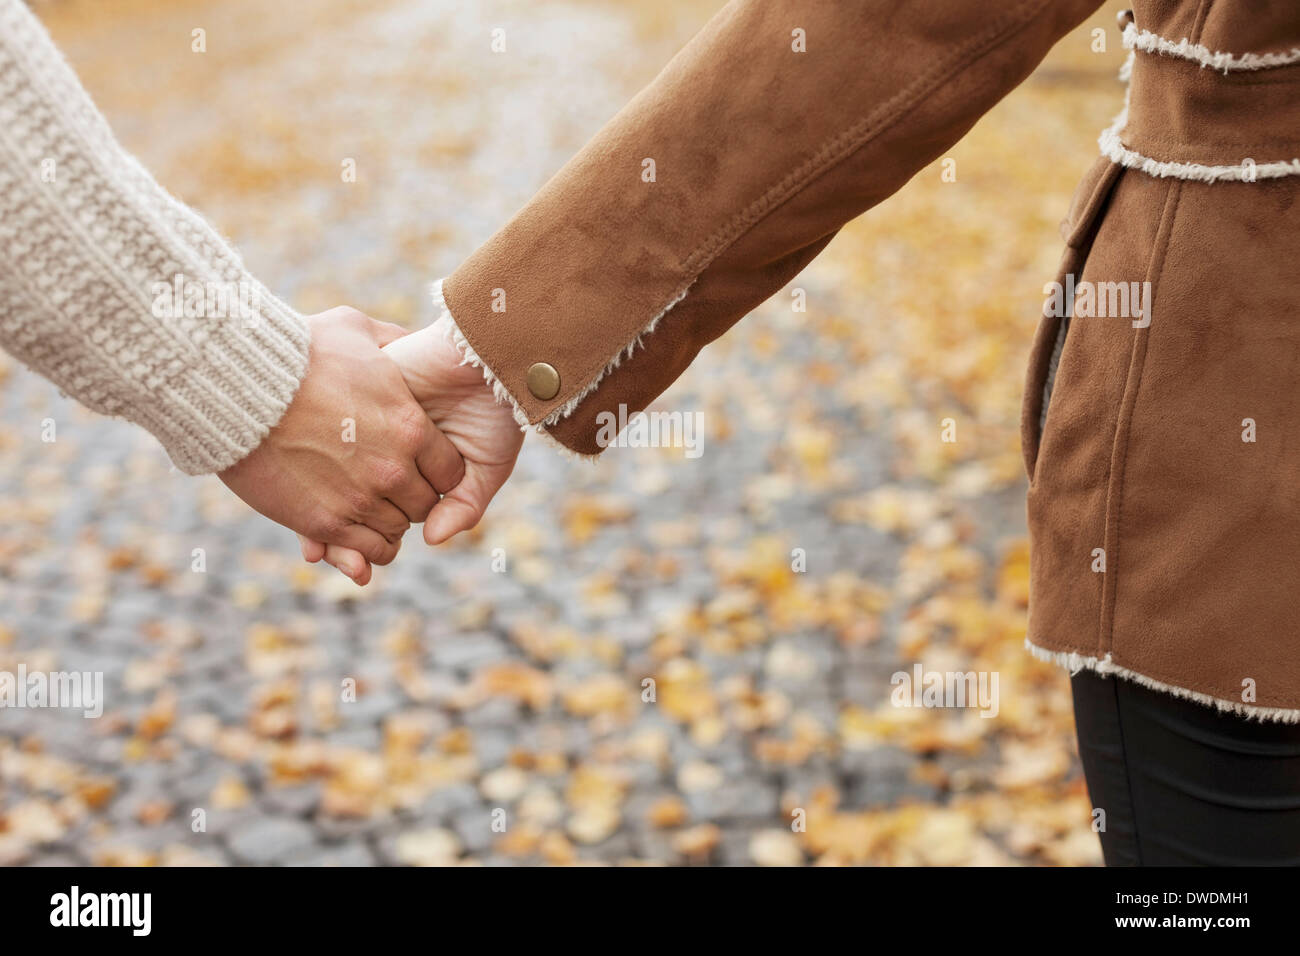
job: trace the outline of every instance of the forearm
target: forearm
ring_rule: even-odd
[[[596,415],[622,405],[642,409],[681,373],[702,347],[795,275],[825,246],[844,223],[887,197],[951,145],[1037,65],[1053,43],[1099,5],[1098,0],[1032,0],[993,6],[968,0],[853,3],[737,0],[729,5],[503,229],[442,284],[442,295],[468,346],[524,422],[542,425],[571,449],[596,454]],[[530,389],[528,372],[541,362],[556,371],[535,378],[559,387]]]
[[[191,473],[221,471],[247,455],[282,417],[307,369],[308,335],[304,319],[269,293],[243,266],[238,256],[198,214],[169,195],[119,144],[43,28],[19,0],[0,0],[0,345],[89,408],[133,421],[155,433],[179,468]]]

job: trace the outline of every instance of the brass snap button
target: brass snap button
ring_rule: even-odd
[[[539,400],[548,400],[555,397],[558,393],[560,388],[560,379],[558,371],[550,364],[543,362],[533,364],[527,371],[527,385],[531,394]]]

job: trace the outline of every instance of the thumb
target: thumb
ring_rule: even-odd
[[[485,465],[465,459],[465,476],[431,511],[424,524],[425,542],[432,546],[441,544],[457,534],[472,529],[481,519],[494,495],[503,486],[511,471],[513,462],[503,465]]]

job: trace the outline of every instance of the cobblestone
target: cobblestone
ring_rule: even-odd
[[[801,274],[811,309],[793,316],[784,293],[699,358],[659,407],[705,413],[707,444],[699,459],[668,449],[614,449],[595,465],[565,460],[530,438],[513,477],[475,534],[436,551],[411,532],[399,557],[362,592],[327,568],[302,565],[294,537],[247,510],[217,480],[177,474],[150,437],[123,423],[92,416],[13,364],[0,367],[0,671],[23,663],[103,673],[106,707],[98,721],[51,710],[0,710],[0,863],[173,862],[356,866],[419,862],[625,862],[751,864],[754,838],[775,863],[790,857],[788,796],[814,821],[951,799],[943,777],[977,765],[985,782],[997,772],[997,748],[969,744],[942,714],[903,715],[889,705],[890,675],[936,646],[951,659],[1007,668],[1006,694],[1033,684],[1002,648],[1022,638],[1022,609],[998,590],[999,556],[1015,545],[1020,473],[960,501],[944,491],[945,469],[895,415],[935,417],[931,391],[879,362],[903,321],[844,289],[844,257]],[[56,24],[56,36],[148,166],[232,234],[266,283],[304,311],[349,302],[413,326],[432,319],[423,290],[492,233],[636,88],[598,77],[649,76],[685,36],[647,26],[646,4],[556,3],[543,18],[527,0],[455,5],[375,2],[299,45],[297,15],[256,12],[265,47],[280,58],[135,101],[116,87],[122,65],[150,59],[135,31],[105,19]],[[196,142],[239,140],[238,130],[209,130],[211,117],[235,116],[287,76],[277,101],[322,157],[362,148],[368,202],[321,187],[320,170],[287,156],[229,156],[232,182],[213,185],[193,163]],[[317,50],[350,45],[354,31],[378,59],[366,93],[380,109],[401,103],[402,127],[357,143],[332,131],[356,104],[346,85],[321,79]],[[482,65],[481,39],[505,12],[534,27],[528,53],[493,70],[502,116],[484,117],[479,97],[456,92]],[[1068,734],[1039,729],[1048,705],[1023,699],[974,729],[1068,752]],[[862,843],[850,853],[800,838],[808,859],[875,861],[881,828],[851,819],[835,837]],[[1087,810],[1068,757],[1023,787],[1041,802]],[[189,116],[187,96],[211,107],[153,137],[148,116]],[[999,405],[968,426],[990,429],[1015,416]],[[1012,814],[978,809],[995,839]],[[59,422],[58,442],[39,440],[44,417]],[[206,572],[191,571],[192,549],[205,549]],[[412,75],[432,100],[411,105]],[[507,809],[506,832],[492,831],[494,808]],[[206,833],[190,830],[195,808],[205,811]],[[926,531],[955,545],[926,550]],[[688,4],[665,0],[678,14],[702,18]],[[642,680],[655,680],[655,701],[642,701]],[[907,497],[919,487],[934,517]],[[960,630],[962,658],[945,641]]]

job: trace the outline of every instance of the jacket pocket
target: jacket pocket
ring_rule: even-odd
[[[1124,168],[1100,156],[1077,186],[1066,217],[1060,225],[1065,246],[1055,279],[1056,289],[1074,286],[1066,277],[1072,275],[1077,280],[1081,273],[1107,201]],[[1053,354],[1063,319],[1069,316],[1072,303],[1064,300],[1064,310],[1056,307],[1063,301],[1044,291],[1045,303],[1031,347],[1021,411],[1021,439],[1026,475],[1033,484],[1043,429],[1040,425],[1045,405],[1045,389]]]

